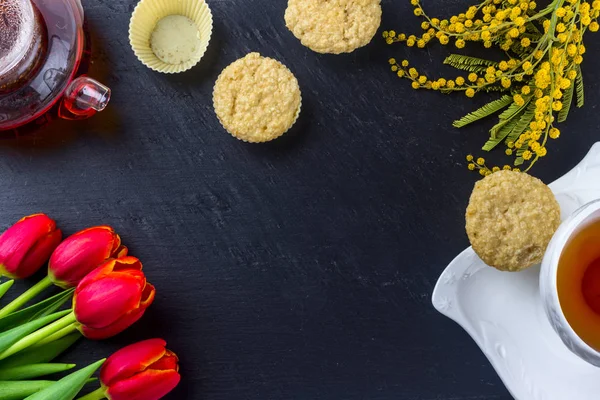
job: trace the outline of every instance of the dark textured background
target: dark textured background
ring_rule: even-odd
[[[428,51],[385,46],[379,34],[371,45],[347,56],[317,55],[301,45],[284,26],[285,0],[208,0],[215,18],[214,37],[200,66],[177,76],[158,75],[141,65],[132,53],[127,38],[128,22],[136,0],[83,0],[95,45],[92,74],[111,86],[114,94],[109,110],[82,123],[56,123],[33,141],[0,143],[1,228],[32,212],[46,211],[68,233],[96,224],[112,224],[135,255],[144,261],[146,274],[159,290],[155,303],[138,325],[108,342],[82,342],[65,358],[85,364],[133,341],[161,335],[181,357],[183,381],[169,399],[234,399],[505,400],[511,398],[486,359],[464,331],[434,310],[429,301],[435,281],[447,263],[468,244],[462,216],[476,176],[465,169],[464,155],[483,145],[491,121],[458,131],[450,123],[486,100],[415,91],[388,71],[387,59],[409,57],[433,76],[452,71],[438,66],[448,50],[434,45]],[[281,60],[298,76],[305,104],[300,119],[291,133],[271,144],[248,145],[231,138],[219,125],[213,111],[211,97],[213,82],[224,67],[252,50]],[[533,172],[548,183],[566,172],[580,160],[598,137],[600,90],[592,72],[600,68],[598,39],[589,33],[584,71],[587,87],[586,108],[573,111],[559,142],[552,143],[548,157]],[[419,23],[407,0],[383,0],[385,29],[416,31]],[[448,16],[470,5],[466,0],[425,1],[425,7]]]

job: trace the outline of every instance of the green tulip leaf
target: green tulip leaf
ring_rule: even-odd
[[[15,312],[5,317],[0,319],[0,332],[4,332],[11,329],[41,317],[43,317],[55,312],[66,302],[70,299],[73,293],[74,289],[70,289],[59,293],[41,302],[20,311]]]
[[[25,365],[32,364],[47,363],[53,360],[65,351],[79,339],[83,336],[77,332],[49,343],[42,346],[36,345],[22,351],[1,361],[0,359],[0,370]]]
[[[3,369],[0,369],[0,381],[10,381],[30,379],[41,377],[45,376],[70,370],[76,366],[75,364],[45,363],[35,364],[25,365]]]
[[[71,310],[66,310],[49,315],[24,324],[20,326],[11,329],[0,334],[0,354],[11,347],[14,344],[25,337],[39,329],[56,320],[71,313]]]
[[[25,381],[0,381],[0,400],[22,400],[28,396],[30,396],[56,383],[56,381],[40,380],[29,380]],[[86,383],[91,383],[98,380],[93,378],[87,381]]]
[[[97,369],[104,363],[105,359],[104,359],[72,373],[53,384],[26,398],[25,400],[70,400],[74,399]]]
[[[21,400],[44,389],[45,389],[55,383],[55,381],[35,380],[37,381],[0,381],[0,399],[5,400]]]
[[[0,284],[0,298],[2,298],[12,286],[14,284],[14,280],[10,280],[2,284]]]

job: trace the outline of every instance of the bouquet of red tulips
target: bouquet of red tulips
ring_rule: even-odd
[[[179,384],[178,357],[166,348],[166,342],[160,339],[151,339],[126,347],[105,360],[101,360],[55,381],[41,380],[45,376],[72,370],[76,365],[51,362],[82,336],[94,340],[109,338],[123,331],[140,319],[155,298],[155,288],[146,279],[140,260],[129,255],[118,234],[110,226],[97,226],[80,231],[61,242],[62,234],[53,220],[44,214],[35,214],[22,219],[0,235],[0,275],[12,279],[0,284],[0,299],[9,291],[15,279],[29,278],[48,261],[48,272],[46,277],[0,310],[0,400],[70,400],[75,398],[99,368],[101,387],[80,399],[89,400],[108,398],[112,400],[158,400]],[[33,305],[26,306],[53,284],[64,291]],[[63,306],[72,297],[72,307],[64,311]]]

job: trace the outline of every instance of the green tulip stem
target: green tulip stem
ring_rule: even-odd
[[[10,280],[1,284],[0,285],[0,298],[2,298],[12,286],[14,284],[14,280]]]
[[[30,334],[17,342],[0,354],[0,361],[21,351],[38,343],[48,337],[77,321],[73,311],[65,316],[58,320]]]
[[[34,347],[43,346],[50,343],[58,340],[74,332],[76,332],[79,325],[77,322],[74,322],[49,336],[37,343],[36,343]]]
[[[105,389],[101,387],[93,392],[90,393],[84,396],[79,398],[78,400],[99,400],[107,398],[106,395]]]
[[[46,289],[52,286],[52,282],[48,276],[47,276],[21,295],[0,310],[0,319],[20,309],[28,302],[32,299],[37,296]]]

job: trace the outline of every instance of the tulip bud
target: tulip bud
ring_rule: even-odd
[[[92,339],[104,339],[115,335],[121,332],[141,318],[148,306],[153,302],[155,295],[155,288],[147,282],[139,259],[129,256],[116,259],[110,259],[89,274],[80,282],[75,291],[73,302],[73,308],[80,330],[85,337]]]
[[[114,229],[108,226],[98,226],[83,230],[69,237],[58,246],[50,258],[48,275],[52,283],[60,287],[65,288],[75,287],[85,276],[96,268],[102,263],[108,259],[121,257],[127,255],[127,248],[121,245],[121,240],[118,234],[115,233]]]
[[[63,235],[60,230],[56,228],[56,222],[44,214],[35,214],[23,218],[3,233],[0,237],[0,275],[4,275],[14,279],[23,279],[31,276],[47,261],[51,254],[59,244]]]
[[[158,400],[167,394],[176,387],[180,380],[178,361],[176,354],[166,349],[166,342],[161,339],[150,339],[126,347],[118,351],[108,358],[100,371],[100,378],[106,397],[112,400]]]

